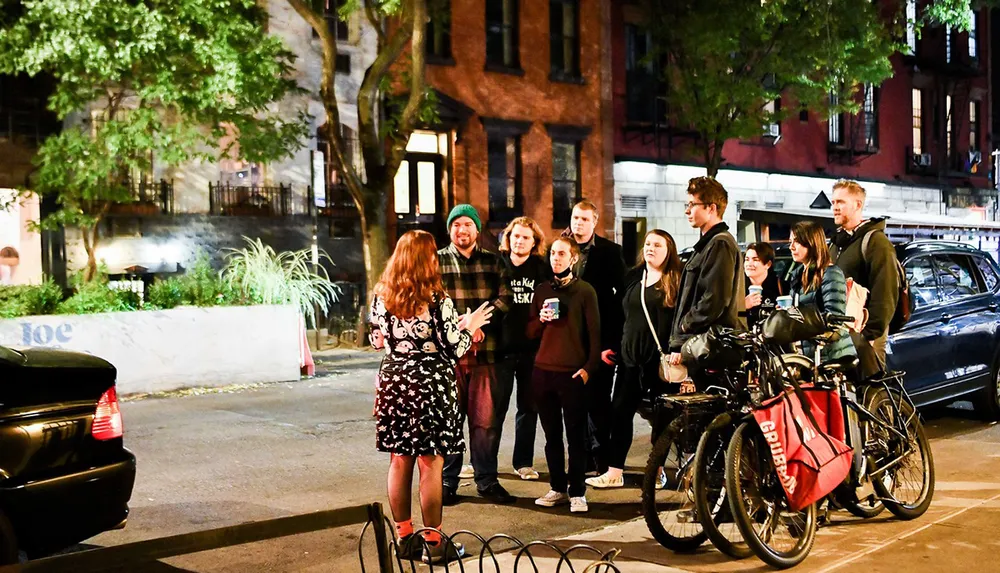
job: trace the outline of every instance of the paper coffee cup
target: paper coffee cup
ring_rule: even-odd
[[[785,309],[793,307],[793,300],[792,296],[786,295],[777,297],[776,302],[776,307],[780,309]]]
[[[550,309],[553,313],[553,319],[558,319],[560,314],[560,307],[558,298],[548,298],[543,301],[543,309]]]
[[[762,286],[756,285],[752,285],[748,287],[748,290],[749,294],[762,294],[763,288]]]

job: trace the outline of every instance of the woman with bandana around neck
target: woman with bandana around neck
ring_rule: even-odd
[[[571,513],[588,512],[585,479],[587,451],[587,406],[584,388],[601,361],[600,318],[596,293],[591,285],[578,279],[572,270],[580,255],[579,247],[571,238],[559,237],[550,246],[549,258],[554,278],[536,289],[527,329],[528,337],[541,339],[532,376],[533,395],[546,441],[544,449],[550,475],[550,492],[535,501],[538,506],[551,507],[569,503]],[[563,443],[563,427],[565,421],[569,465],[567,473]]]

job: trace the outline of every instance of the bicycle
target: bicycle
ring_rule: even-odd
[[[825,340],[817,340],[812,376],[819,387],[839,390],[846,424],[846,441],[854,452],[852,467],[847,481],[834,491],[832,497],[836,504],[858,517],[865,518],[875,517],[887,509],[899,519],[912,520],[924,514],[932,501],[935,479],[932,451],[915,408],[902,382],[905,372],[885,372],[881,377],[862,381],[857,387],[852,383],[850,373],[856,368],[857,360],[822,364],[819,359]],[[829,330],[854,320],[851,316],[826,315]]]

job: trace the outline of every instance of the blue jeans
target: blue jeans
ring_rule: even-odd
[[[498,368],[496,364],[478,365],[467,365],[459,364],[456,369],[456,376],[460,416],[468,419],[470,459],[475,471],[475,480],[478,490],[482,491],[498,482],[498,455],[500,440],[500,431],[498,430],[496,405],[504,395],[501,378],[498,374]],[[443,472],[443,485],[446,490],[456,491],[460,482],[459,475],[464,459],[464,454],[446,455]]]

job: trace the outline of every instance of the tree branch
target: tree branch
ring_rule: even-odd
[[[413,0],[413,8],[411,50],[411,58],[410,91],[407,103],[403,110],[398,129],[403,137],[394,140],[389,164],[391,168],[389,172],[394,173],[403,158],[408,137],[414,127],[424,97],[425,81],[425,60],[426,24],[428,16],[426,0]]]
[[[362,184],[354,164],[347,155],[340,129],[339,105],[336,95],[336,70],[337,42],[326,23],[325,18],[319,14],[304,0],[288,0],[297,13],[308,23],[319,36],[323,55],[321,87],[321,98],[327,115],[326,130],[333,154],[340,167],[340,174],[345,180],[348,187],[352,192],[361,188]]]
[[[407,45],[413,33],[413,14],[404,6],[402,18],[371,66],[367,70],[358,95],[359,140],[370,185],[378,186],[381,182],[372,181],[372,177],[378,177],[385,162],[385,154],[383,140],[379,133],[377,119],[376,106],[379,101],[381,83],[388,73]],[[413,0],[419,3],[426,7],[424,0]],[[385,173],[383,177],[392,177],[394,173]],[[420,47],[421,59],[423,54],[423,46]]]
[[[365,5],[364,10],[367,18],[372,28],[376,31],[378,40],[378,52],[383,47],[387,39],[381,24],[376,14],[373,0],[364,0]]]

